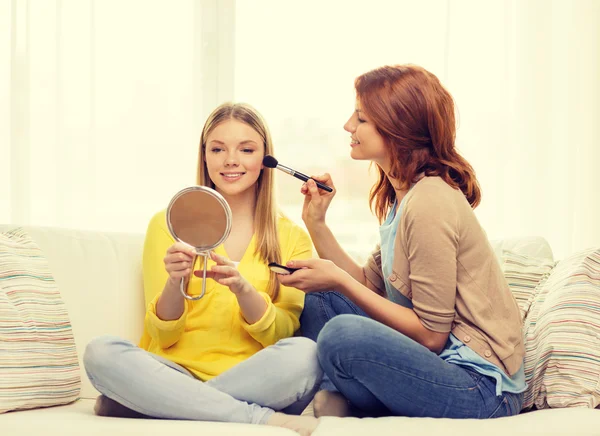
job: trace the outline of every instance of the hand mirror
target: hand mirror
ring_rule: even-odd
[[[185,280],[181,278],[180,291],[187,300],[198,300],[204,296],[206,287],[207,262],[210,250],[214,249],[226,240],[231,230],[231,209],[223,196],[213,189],[203,186],[191,186],[180,191],[174,196],[167,207],[166,216],[168,229],[175,240],[186,244],[194,248],[196,255],[193,260],[190,278],[193,273],[193,267],[198,256],[204,256],[202,291],[199,296],[191,296],[187,294],[184,284]]]

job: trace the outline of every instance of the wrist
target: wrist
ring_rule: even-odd
[[[181,281],[181,279],[174,279],[170,277],[169,277],[166,283],[164,290],[165,291],[169,293],[180,293]],[[184,288],[186,288],[188,284],[184,282]]]
[[[305,222],[308,231],[312,238],[313,235],[318,235],[324,232],[328,229],[325,219],[317,221]]]
[[[348,283],[351,276],[344,270],[342,268],[336,267],[336,273],[334,276],[334,283],[333,288],[344,295],[347,295],[348,289]]]
[[[256,292],[254,288],[247,282],[240,287],[240,289],[235,292],[234,291],[235,295],[239,297],[248,295],[252,293],[252,292]]]

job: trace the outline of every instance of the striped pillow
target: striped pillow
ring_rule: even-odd
[[[553,270],[545,283],[538,287],[524,324],[526,354],[525,359],[525,375],[529,385],[525,395],[523,407],[528,408],[534,405],[538,408],[581,407],[594,408],[600,404],[600,247],[579,252],[559,262]]]
[[[515,253],[507,250],[503,250],[501,256],[501,264],[503,272],[512,293],[516,300],[520,310],[521,320],[523,320],[528,312],[534,297],[536,288],[545,282],[555,265],[555,262],[525,255]]]
[[[78,399],[80,388],[80,374],[75,344],[67,311],[50,271],[48,263],[38,247],[24,230],[16,229],[6,233],[0,233],[0,413],[15,410],[50,406],[68,403]]]

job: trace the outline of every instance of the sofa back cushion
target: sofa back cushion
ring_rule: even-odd
[[[61,298],[59,290],[53,278],[47,261],[42,252],[29,235],[20,228],[6,233],[0,233],[0,413],[15,410],[66,404],[77,399],[80,393],[80,372],[75,344],[67,309]]]
[[[549,243],[545,238],[538,236],[530,236],[528,237],[519,237],[500,239],[491,240],[490,243],[499,261],[502,262],[502,255],[504,251],[509,251],[517,254],[551,262],[554,260],[553,253]]]

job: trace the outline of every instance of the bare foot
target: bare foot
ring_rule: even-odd
[[[350,405],[344,396],[341,393],[322,390],[317,392],[314,398],[314,417],[328,416],[346,417],[351,415],[350,410]]]
[[[99,416],[119,417],[128,418],[151,418],[136,411],[132,410],[109,398],[103,395],[97,397],[94,409],[95,414]]]
[[[310,436],[314,430],[315,430],[319,423],[317,418],[310,416],[287,415],[279,412],[274,412],[267,421],[267,425],[277,426],[290,429],[298,433],[303,436]]]
[[[301,414],[301,416],[315,416],[314,413],[314,398],[313,401],[311,401]]]

